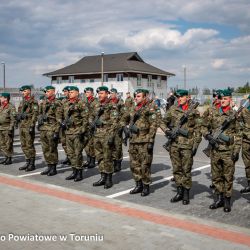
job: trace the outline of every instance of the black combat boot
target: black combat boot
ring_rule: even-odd
[[[101,173],[101,177],[98,181],[93,183],[93,186],[101,186],[105,184],[107,178],[107,174],[105,173]]]
[[[224,205],[224,198],[223,193],[219,193],[221,194],[216,194],[216,196],[214,201],[215,202],[208,207],[211,209],[216,209],[220,207],[223,207]]]
[[[49,172],[46,174],[49,176],[53,176],[57,174],[56,165],[57,164],[51,164],[51,168]]]
[[[108,189],[112,187],[113,186],[112,177],[112,173],[105,174],[107,175],[107,176],[104,186],[105,189]]]
[[[115,160],[116,163],[114,165],[114,172],[120,172],[121,170],[121,164],[122,160]]]
[[[137,181],[136,180],[136,184],[135,188],[130,191],[130,194],[134,194],[141,193],[143,190],[143,184],[141,180]]]
[[[31,158],[30,160],[30,164],[28,166],[25,170],[27,172],[29,172],[35,170],[35,158]]]
[[[183,199],[183,187],[182,186],[178,186],[177,189],[177,193],[173,198],[172,197],[170,201],[173,203],[177,202]]]
[[[90,157],[90,163],[88,167],[89,168],[94,168],[96,166],[95,163],[95,157]]]
[[[77,182],[83,180],[82,170],[83,171],[82,169],[77,169],[77,173],[75,178],[74,181]]]
[[[209,189],[214,189],[215,187],[216,186],[212,183],[209,187],[211,188]]]
[[[7,157],[7,160],[2,164],[5,165],[11,165],[12,163],[12,158],[11,157]]]
[[[250,181],[248,181],[248,186],[247,186],[239,191],[241,192],[239,193],[246,193],[250,192]]]
[[[149,189],[149,185],[147,184],[143,184],[143,189],[141,193],[141,196],[145,197],[145,196],[149,195],[150,191]]]
[[[231,197],[225,197],[224,204],[224,212],[230,212],[231,210]]]
[[[48,164],[47,168],[39,174],[43,175],[47,175],[50,171],[52,167],[52,164]]]
[[[182,200],[183,205],[188,205],[190,203],[189,196],[189,189],[183,188],[183,202]]]
[[[26,159],[26,164],[24,166],[19,168],[19,170],[26,170],[28,167],[30,163],[30,159]]]
[[[65,165],[71,165],[70,158],[69,160],[68,155],[65,159],[65,160],[62,161],[62,164]]]
[[[69,174],[69,176],[64,179],[66,180],[71,180],[76,178],[77,170],[76,168],[72,168],[73,172],[72,172],[70,176]]]
[[[1,164],[3,164],[7,161],[8,157],[5,157],[0,163]]]
[[[86,162],[84,162],[82,166],[84,167],[82,168],[89,168],[90,162],[91,162],[91,158],[88,154],[87,156],[87,158]]]

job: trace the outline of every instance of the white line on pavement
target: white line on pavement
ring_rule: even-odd
[[[128,194],[129,192],[132,188],[125,190],[111,195],[105,196],[108,198],[115,198],[121,196],[125,194]],[[164,181],[171,180],[169,179],[173,178],[173,176],[168,176],[170,177],[166,177],[162,179],[156,181],[151,184],[153,185],[164,182]],[[209,165],[202,166],[194,169],[191,171],[194,172],[210,167],[210,163]]]

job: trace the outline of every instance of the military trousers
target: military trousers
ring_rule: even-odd
[[[114,168],[112,158],[112,148],[109,144],[108,146],[108,140],[110,135],[106,135],[102,137],[98,136],[97,138],[95,135],[94,140],[94,144],[95,156],[98,162],[99,172],[102,173],[112,173],[114,172]]]
[[[83,158],[82,154],[83,148],[83,143],[81,142],[79,134],[66,134],[66,143],[68,156],[72,167],[78,169],[82,169]]]
[[[94,139],[95,138],[91,137],[88,142],[85,148],[85,150],[86,154],[94,158],[95,156],[94,140]]]
[[[6,130],[0,130],[0,152],[6,157],[11,157],[13,154],[13,138],[14,134],[10,134],[10,131]]]
[[[36,154],[35,145],[34,147],[35,131],[36,130],[30,131],[30,127],[21,127],[19,131],[21,144],[21,147],[26,159],[28,159],[35,158]]]
[[[245,167],[246,177],[249,182],[250,180],[250,140],[249,142],[243,141],[242,144],[242,156]]]
[[[151,166],[153,158],[153,153],[148,153],[148,144],[147,142],[145,143],[130,143],[129,146],[130,166],[131,171],[133,175],[134,180],[136,181],[140,181],[140,180],[145,184],[147,185],[151,183]]]
[[[67,151],[66,140],[66,136],[64,131],[62,130],[60,130],[60,136],[59,134],[61,145],[62,143],[62,147],[67,157]]]
[[[231,158],[232,154],[232,150],[225,151],[211,150],[211,165],[212,179],[213,183],[215,186],[215,191],[218,195],[218,193],[225,193],[223,194],[227,197],[231,197],[232,196],[233,186],[233,181],[235,169],[235,164],[233,160]]]
[[[191,172],[193,164],[193,160],[192,151],[191,149],[185,149],[173,146],[171,146],[170,149],[170,158],[172,163],[173,169],[173,174],[177,187],[180,186],[185,187],[183,188],[190,189],[192,186],[192,179]]]
[[[123,158],[122,143],[122,138],[123,137],[119,136],[119,134],[116,134],[114,138],[114,148],[112,152],[112,159],[115,160],[122,160]]]
[[[58,162],[58,150],[57,145],[58,147],[58,142],[54,140],[53,141],[53,136],[54,132],[52,131],[40,131],[40,138],[42,146],[42,150],[43,152],[44,158],[47,164],[57,164]]]

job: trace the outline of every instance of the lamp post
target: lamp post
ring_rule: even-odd
[[[183,65],[184,75],[184,88],[185,90],[187,86],[186,85],[186,65]]]
[[[104,71],[103,73],[104,69],[104,52],[102,52],[101,55],[101,86],[103,86],[104,76]]]
[[[3,66],[3,89],[5,89],[5,62],[1,62],[1,63]]]

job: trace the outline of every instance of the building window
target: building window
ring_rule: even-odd
[[[94,83],[95,81],[95,79],[90,79],[90,83]]]
[[[157,88],[161,88],[162,87],[161,80],[161,76],[158,76],[157,79]]]
[[[57,77],[57,84],[61,84],[62,82],[62,77]]]
[[[103,77],[104,79],[103,80],[104,82],[108,82],[108,74],[104,74]]]
[[[74,83],[74,76],[69,76],[69,83]]]
[[[137,74],[137,86],[142,86],[142,75],[141,74]]]
[[[123,74],[117,74],[116,76],[116,80],[119,81],[123,81]]]
[[[146,86],[151,87],[152,85],[152,75],[148,75],[148,85]]]
[[[85,83],[85,79],[81,79],[80,82],[81,83]]]

